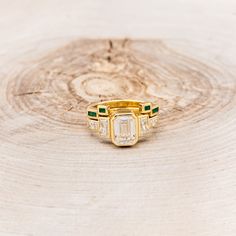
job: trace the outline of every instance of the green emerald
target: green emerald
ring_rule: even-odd
[[[99,108],[99,113],[106,113],[106,109],[104,108]]]
[[[152,112],[153,113],[157,113],[159,111],[159,107],[157,107],[153,109]]]
[[[146,105],[144,108],[145,111],[151,110],[149,109],[151,108],[150,105]]]
[[[88,116],[95,117],[97,116],[97,113],[92,111],[88,111]]]

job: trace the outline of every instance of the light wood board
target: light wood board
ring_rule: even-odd
[[[0,205],[0,236],[171,236],[236,236],[236,230],[236,2],[231,0],[203,1],[169,1],[123,1],[84,1],[12,1],[8,2],[1,0],[0,5]],[[157,131],[153,136],[131,148],[118,148],[111,144],[105,143],[92,136],[86,126],[86,108],[89,103],[113,98],[127,98],[147,100],[158,100],[160,105],[160,119]]]

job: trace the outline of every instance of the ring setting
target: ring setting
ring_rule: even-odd
[[[159,106],[155,103],[138,101],[134,100],[111,100],[89,105],[87,111],[88,123],[89,129],[96,133],[102,138],[106,140],[111,140],[114,145],[118,146],[132,146],[138,142],[142,138],[146,136],[157,126],[159,110]]]

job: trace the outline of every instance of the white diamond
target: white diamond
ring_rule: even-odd
[[[99,121],[99,133],[102,137],[107,138],[109,135],[109,119],[107,118],[100,118]]]
[[[89,128],[93,130],[97,130],[98,128],[98,121],[96,120],[89,119],[88,122]]]
[[[144,115],[146,116],[141,116],[140,119],[140,129],[141,135],[142,135],[146,134],[149,130],[148,115]]]
[[[135,144],[137,141],[138,136],[137,138],[138,133],[137,130],[137,117],[132,114],[122,114],[122,113],[116,115],[113,120],[113,135],[112,139],[114,143],[115,144],[119,146],[129,146]]]
[[[150,123],[152,127],[156,127],[158,122],[158,116],[153,116],[155,117],[150,118]]]

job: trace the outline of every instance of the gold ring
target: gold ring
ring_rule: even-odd
[[[137,143],[139,139],[146,136],[152,129],[156,127],[158,119],[159,108],[158,104],[150,102],[145,102],[133,100],[111,100],[89,105],[87,111],[88,121],[88,125],[90,129],[96,133],[102,138],[107,140],[111,140],[114,145],[119,146],[131,146]]]

